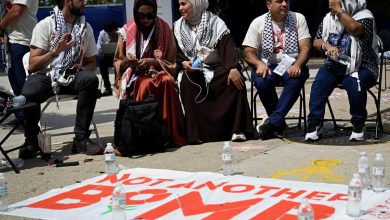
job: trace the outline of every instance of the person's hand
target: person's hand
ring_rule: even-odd
[[[5,42],[4,37],[2,36],[0,36],[0,44],[4,44]]]
[[[233,83],[236,87],[236,88],[240,90],[244,88],[245,87],[244,80],[244,79],[240,73],[236,68],[230,70],[228,77],[227,85],[230,85],[230,82],[234,82]]]
[[[137,64],[138,68],[142,69],[146,69],[150,68],[150,66],[154,65],[155,61],[155,59],[153,58],[143,58],[139,60],[138,60]]]
[[[340,12],[342,8],[341,3],[341,1],[339,0],[329,0],[329,7],[330,11],[332,14],[333,15],[334,15],[339,12]]]
[[[272,73],[270,69],[265,64],[261,63],[262,64],[257,65],[256,72],[256,74],[264,78],[266,78],[264,77],[268,74],[271,75]]]
[[[326,55],[330,57],[331,59],[336,60],[337,60],[337,59],[339,56],[339,49],[336,47],[332,45],[328,44],[326,44]]]
[[[300,67],[294,64],[295,65],[290,66],[288,70],[287,70],[289,77],[294,78],[298,77],[300,75],[301,71]]]
[[[75,43],[75,39],[68,41],[68,37],[69,37],[71,33],[67,32],[61,37],[56,47],[54,49],[53,47],[52,53],[57,55],[66,50],[73,44]]]
[[[194,69],[192,67],[192,63],[194,62],[190,61],[183,61],[182,64],[184,70],[188,73],[200,72],[198,71],[200,70]]]

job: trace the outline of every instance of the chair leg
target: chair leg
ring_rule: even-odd
[[[331,116],[334,127],[335,132],[337,129],[337,125],[335,117],[330,103],[329,100],[328,98],[327,103]]]
[[[303,85],[302,90],[302,95],[303,107],[302,105],[303,109],[303,113],[304,129],[304,135],[306,134],[307,130],[307,123],[306,119],[307,121],[306,115],[307,117],[306,110],[306,101],[305,92],[305,88]]]
[[[100,138],[96,124],[92,118],[92,121],[91,121],[94,128],[94,131],[98,142],[99,146],[103,147],[102,143],[100,139]]]

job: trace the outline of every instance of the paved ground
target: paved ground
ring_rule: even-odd
[[[373,160],[376,152],[383,152],[388,169],[390,162],[390,150],[388,146],[390,117],[390,92],[388,88],[382,94],[381,108],[385,130],[380,137],[380,141],[375,142],[372,138],[363,144],[354,145],[345,141],[349,137],[349,132],[341,139],[345,140],[334,144],[315,145],[294,141],[289,137],[264,141],[258,140],[253,140],[242,143],[233,143],[236,157],[236,165],[235,170],[237,174],[256,177],[286,179],[290,180],[335,183],[347,183],[356,167],[359,152],[363,150],[368,152],[369,160]],[[15,174],[11,169],[3,169],[8,180],[9,188],[9,201],[12,203],[24,200],[44,193],[51,189],[63,187],[85,179],[99,175],[104,171],[104,161],[103,156],[89,156],[82,154],[71,155],[70,151],[72,135],[53,136],[53,158],[80,162],[80,166],[53,168],[39,158],[26,161],[20,174]],[[124,158],[118,158],[119,162],[125,167],[160,168],[185,171],[200,171],[221,172],[221,166],[220,151],[223,145],[222,141],[193,146],[187,146],[177,149],[170,149],[165,153],[146,155],[136,159]],[[44,114],[42,122],[47,123],[50,134],[73,130],[75,111],[75,101],[60,102],[60,111],[57,111],[53,103]],[[98,100],[94,118],[104,143],[113,141],[113,122],[119,102],[113,97],[104,97]],[[337,89],[332,95],[330,99],[336,115],[342,118],[349,118],[347,101],[345,92]],[[311,85],[318,67],[318,61],[312,60],[310,64],[311,76],[306,84],[306,97],[308,106]],[[24,138],[22,133],[16,133],[4,144],[5,148],[9,148],[22,145]],[[0,73],[0,85],[9,89],[8,79],[4,73]],[[368,113],[374,115],[376,107],[369,96]],[[262,104],[258,103],[258,114],[265,114]],[[290,112],[295,116],[299,109],[297,104]],[[3,128],[0,132],[0,137],[4,136],[8,130]],[[295,133],[303,139],[303,130]],[[17,157],[17,152],[11,152],[10,157]],[[296,121],[287,121],[291,128]],[[327,125],[327,131],[332,132],[331,126]],[[22,219],[14,217],[5,217],[5,219]],[[91,162],[83,162],[91,157]],[[390,183],[390,179],[387,175],[387,182]],[[295,132],[290,128],[288,132]],[[386,80],[389,86],[390,80]]]

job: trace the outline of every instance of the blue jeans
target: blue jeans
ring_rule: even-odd
[[[364,67],[360,67],[358,73],[360,81],[361,91],[358,91],[357,79],[349,75],[338,76],[332,73],[330,69],[323,65],[319,70],[312,85],[309,106],[310,112],[308,116],[308,123],[316,126],[321,124],[323,120],[325,111],[325,106],[328,98],[338,83],[342,83],[342,85],[347,92],[350,107],[351,121],[354,124],[364,125],[367,117],[366,102],[367,104],[367,90],[376,84],[376,80],[375,75],[368,69]]]
[[[30,50],[29,46],[27,46],[19,44],[11,44],[10,42],[10,54],[11,66],[8,71],[8,75],[10,84],[14,94],[16,96],[20,95],[25,81],[26,79],[26,75],[22,60],[23,56]]]
[[[289,77],[287,72],[285,72],[282,77],[275,73],[268,75],[264,78],[256,74],[256,72],[252,70],[252,80],[259,94],[260,99],[263,105],[266,110],[268,117],[269,123],[279,128],[284,124],[285,117],[292,107],[298,98],[301,90],[305,82],[309,76],[309,69],[305,66],[301,68],[301,73],[298,78],[293,78]],[[284,87],[279,99],[275,87],[279,85]],[[268,67],[272,70],[277,66],[272,65]]]

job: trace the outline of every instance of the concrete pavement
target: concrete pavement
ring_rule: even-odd
[[[263,141],[259,140],[252,140],[245,142],[232,144],[235,150],[236,162],[235,170],[237,174],[256,177],[286,179],[290,180],[346,184],[356,170],[356,164],[360,151],[366,151],[372,163],[376,152],[383,152],[387,170],[390,163],[390,149],[388,145],[389,133],[390,92],[388,88],[382,95],[381,107],[385,131],[381,136],[380,141],[375,144],[351,145],[346,142],[341,145],[317,145],[295,142],[288,138]],[[71,155],[70,149],[73,135],[53,136],[52,157],[69,161],[80,161],[80,166],[53,168],[39,158],[31,160],[26,160],[20,174],[16,174],[10,169],[3,169],[7,178],[9,187],[9,202],[13,203],[42,194],[52,189],[63,187],[102,174],[105,168],[103,156],[89,156],[82,154]],[[140,167],[145,168],[157,168],[187,171],[198,171],[221,172],[221,161],[220,152],[223,146],[221,142],[190,146],[185,146],[178,149],[170,149],[165,153],[147,155],[137,158],[118,158],[120,164],[128,168]],[[60,112],[56,109],[55,104],[50,105],[43,116],[42,122],[47,124],[51,134],[72,131],[75,118],[75,101],[60,102]],[[97,103],[94,119],[97,124],[103,144],[113,141],[113,123],[118,105],[118,101],[113,97],[102,97]],[[348,107],[345,91],[335,90],[330,99],[335,113],[341,118],[349,118]],[[318,68],[318,60],[312,60],[309,64],[311,75],[306,84],[306,99],[307,113],[311,85]],[[21,145],[24,139],[23,133],[15,133],[4,145],[6,149]],[[375,114],[375,107],[371,97],[368,97],[368,104],[367,108],[369,115]],[[0,85],[9,88],[8,78],[4,73],[0,73]],[[259,100],[257,114],[266,114]],[[297,104],[292,109],[291,114],[296,114],[299,108]],[[3,128],[0,131],[0,137],[4,136],[7,130]],[[7,217],[1,216],[1,219],[23,219],[16,217]],[[17,157],[17,151],[8,154],[12,157]],[[297,122],[293,121],[287,121],[290,127]],[[250,88],[248,82],[248,100],[250,100]],[[94,159],[89,162],[83,162],[89,158]],[[390,184],[389,174],[386,178]],[[300,134],[303,138],[303,132],[299,131]]]

